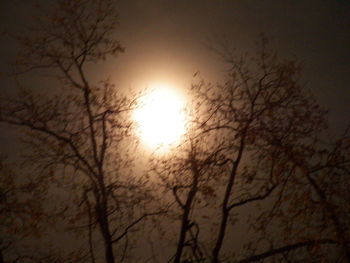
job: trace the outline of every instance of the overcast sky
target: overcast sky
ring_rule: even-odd
[[[344,127],[344,123],[349,119],[350,87],[349,83],[350,69],[350,1],[346,0],[212,0],[197,0],[193,1],[177,0],[154,0],[150,1],[138,0],[136,1],[120,1],[121,40],[126,47],[126,53],[121,58],[124,70],[132,73],[127,75],[129,84],[141,78],[145,83],[149,80],[158,78],[179,79],[190,81],[193,73],[200,69],[203,76],[209,79],[217,77],[223,70],[219,60],[206,47],[209,41],[224,37],[228,39],[237,50],[251,49],[261,32],[265,34],[272,39],[272,46],[286,58],[296,57],[302,66],[305,85],[312,90],[321,103],[331,108],[331,124],[339,128]]]
[[[98,65],[94,71],[94,78],[103,78],[107,75],[120,87],[126,90],[130,87],[142,88],[155,83],[165,83],[184,89],[189,88],[195,72],[200,71],[203,78],[212,82],[221,81],[225,71],[225,67],[218,57],[209,50],[208,45],[224,38],[239,52],[251,51],[261,32],[271,39],[271,45],[282,57],[295,58],[301,63],[303,76],[302,81],[306,87],[311,90],[320,103],[330,108],[330,120],[331,130],[338,134],[350,120],[350,0],[119,0],[120,21],[119,37],[126,51],[115,59],[111,60],[105,65]],[[38,2],[47,3],[55,0],[0,0],[0,31],[6,31],[18,34],[25,33],[31,16],[35,11],[33,3]],[[6,74],[9,70],[9,62],[15,58],[18,46],[8,38],[1,36],[0,49],[0,95],[16,89],[16,85]],[[11,133],[4,125],[0,125],[0,154],[19,152],[15,139]],[[44,85],[51,89],[50,83],[45,80]]]
[[[122,43],[126,48],[126,52],[105,66],[96,67],[96,76],[106,73],[120,86],[127,87],[147,86],[153,82],[164,82],[183,87],[189,86],[194,72],[199,70],[204,78],[213,82],[219,81],[224,71],[223,63],[207,48],[210,42],[224,37],[238,50],[250,50],[258,38],[259,34],[263,33],[272,40],[272,45],[284,58],[296,57],[303,67],[303,81],[307,88],[311,89],[320,103],[331,108],[330,119],[334,130],[341,130],[349,118],[350,89],[349,85],[350,67],[350,0],[175,0],[119,0],[120,23],[119,34]],[[41,1],[17,0],[0,0],[0,19],[1,31],[5,30],[23,33],[33,10],[32,3]],[[0,50],[1,60],[0,71],[7,72],[7,63],[15,56],[17,45],[3,37]],[[15,88],[2,73],[0,80],[1,93]],[[1,141],[7,140],[2,136]]]

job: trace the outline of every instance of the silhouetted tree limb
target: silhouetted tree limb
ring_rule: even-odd
[[[279,248],[273,249],[257,255],[252,256],[242,260],[237,261],[240,263],[242,263],[257,262],[273,256],[279,255],[281,254],[305,247],[309,247],[321,244],[335,244],[337,243],[333,240],[329,239],[322,239],[318,240],[314,240],[296,243],[296,244],[287,245]]]

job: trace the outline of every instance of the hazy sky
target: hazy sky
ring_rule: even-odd
[[[273,47],[285,57],[296,57],[301,63],[303,71],[305,85],[312,90],[321,103],[331,108],[332,125],[340,127],[349,119],[350,87],[349,83],[350,69],[350,1],[346,0],[216,0],[175,1],[171,0],[154,0],[150,1],[138,0],[136,1],[120,1],[120,36],[126,48],[126,53],[121,58],[120,66],[126,71],[129,78],[126,82],[133,83],[139,79],[145,82],[160,78],[189,82],[193,73],[200,69],[203,77],[214,80],[224,71],[220,60],[211,53],[206,46],[216,39],[224,37],[228,39],[237,50],[250,50],[261,32],[265,34],[272,40]]]
[[[221,81],[225,70],[224,64],[207,47],[219,39],[225,38],[240,52],[251,50],[260,33],[264,33],[271,41],[272,46],[282,57],[295,58],[301,63],[303,75],[302,81],[314,94],[321,104],[330,107],[330,122],[333,132],[339,132],[350,120],[350,0],[120,0],[118,4],[120,15],[120,27],[118,33],[122,44],[127,51],[104,65],[98,65],[94,71],[94,78],[104,78],[107,74],[122,89],[147,87],[153,83],[165,83],[184,89],[189,88],[194,73],[200,71],[203,78],[213,82]],[[41,2],[46,3],[55,0],[0,0],[0,33],[4,30],[20,34],[25,31],[32,13],[34,12],[33,3]],[[1,35],[0,50],[0,95],[17,88],[6,75],[9,70],[8,63],[14,59],[18,47],[14,42]],[[0,153],[19,150],[13,146],[14,139],[4,125],[0,125]],[[45,81],[46,88],[51,88],[49,82]]]
[[[120,0],[119,4],[120,20],[119,37],[126,48],[126,52],[107,64],[96,68],[96,78],[106,74],[121,87],[145,87],[155,82],[163,82],[182,87],[188,87],[195,72],[199,70],[204,78],[213,82],[218,81],[224,72],[223,63],[207,48],[210,43],[224,37],[238,50],[250,50],[261,32],[272,39],[272,46],[286,58],[295,57],[300,61],[303,69],[303,80],[307,88],[311,89],[320,102],[331,109],[331,125],[337,130],[343,127],[349,118],[350,88],[349,84],[350,68],[350,0],[175,0]],[[33,10],[32,3],[41,1],[17,0],[9,1],[4,0],[0,2],[0,31],[6,30],[23,33]],[[0,72],[8,71],[7,63],[14,57],[18,47],[7,38],[2,38],[0,53],[1,57]],[[3,73],[0,78],[0,93],[15,88]],[[0,142],[7,141],[3,134],[0,138]]]

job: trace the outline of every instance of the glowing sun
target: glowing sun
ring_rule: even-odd
[[[173,88],[168,87],[164,85],[157,85],[146,95],[141,99],[139,108],[135,110],[133,117],[137,124],[138,135],[145,145],[152,149],[158,148],[162,149],[177,145],[180,141],[182,136],[185,132],[185,113],[184,115],[185,100],[183,96]]]

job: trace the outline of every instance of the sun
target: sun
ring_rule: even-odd
[[[140,102],[140,106],[134,111],[133,117],[137,125],[137,132],[143,144],[152,150],[158,149],[165,150],[180,143],[181,139],[185,132],[185,100],[179,91],[166,85],[153,85],[151,91],[143,97]]]

